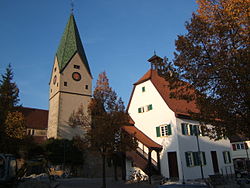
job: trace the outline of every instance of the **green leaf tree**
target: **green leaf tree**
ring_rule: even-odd
[[[121,129],[121,127],[128,124],[128,115],[125,111],[124,105],[121,99],[117,97],[117,95],[109,85],[109,82],[105,72],[103,72],[99,75],[94,92],[93,97],[89,105],[89,113],[90,117],[85,117],[89,115],[84,114],[82,109],[80,108],[78,112],[72,114],[70,121],[70,126],[76,125],[80,125],[85,127],[86,133],[81,139],[82,141],[80,145],[91,149],[95,151],[99,154],[102,159],[103,179],[103,188],[106,188],[106,172],[105,168],[106,164],[106,159],[119,152],[124,152],[130,150],[135,149],[138,143],[130,135],[126,135]],[[86,120],[89,119],[89,121]]]
[[[176,43],[176,50],[174,64],[168,64],[164,71],[160,71],[165,78],[170,81],[172,89],[178,89],[172,92],[174,97],[186,98],[186,100],[195,100],[200,110],[200,113],[191,115],[195,118],[206,124],[213,124],[213,129],[208,132],[212,138],[218,137],[218,135],[223,134],[230,136],[237,134],[244,135],[250,138],[250,61],[250,50],[249,46],[250,42],[250,28],[249,24],[250,0],[197,0],[199,6],[197,12],[192,15],[191,21],[186,23],[187,34],[178,36]],[[196,89],[195,93],[186,92],[191,88]],[[184,82],[175,82],[180,79],[189,83],[188,85]]]

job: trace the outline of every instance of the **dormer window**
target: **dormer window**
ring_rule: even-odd
[[[80,66],[78,65],[74,65],[75,70],[76,69],[80,69]]]

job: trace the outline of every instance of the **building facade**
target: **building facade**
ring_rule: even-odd
[[[92,77],[89,66],[80,37],[76,23],[73,14],[71,14],[62,37],[58,49],[56,53],[49,83],[50,87],[49,96],[49,106],[48,129],[47,138],[62,138],[71,139],[77,135],[81,135],[85,132],[82,127],[75,127],[73,128],[69,126],[69,118],[73,112],[73,111],[77,111],[81,106],[85,114],[87,114],[87,109],[91,98],[92,92]]]
[[[209,140],[211,139],[203,134],[203,128],[198,121],[192,120],[189,115],[189,111],[196,112],[198,111],[194,101],[186,102],[188,101],[171,98],[169,97],[170,90],[168,86],[169,84],[164,78],[160,77],[152,64],[156,61],[161,61],[163,60],[159,57],[155,55],[149,59],[152,68],[140,79],[135,83],[133,89],[128,107],[128,112],[135,123],[134,126],[154,142],[163,147],[161,151],[148,148],[144,149],[144,144],[139,144],[139,148],[151,158],[150,163],[157,168],[164,177],[178,179],[195,179],[204,177],[204,178],[217,173],[230,174],[234,172],[233,164],[231,158],[231,147],[229,139],[224,139],[217,141]]]
[[[248,138],[238,137],[240,136],[236,136],[232,138],[231,139],[232,153],[232,157],[234,164],[234,166],[238,173],[242,171],[250,171],[250,149],[249,151],[250,142]]]
[[[24,116],[26,124],[27,129],[26,130],[27,135],[32,136],[32,137],[36,143],[43,143],[47,138],[48,117],[48,110],[37,109],[33,108],[21,107],[20,110]]]

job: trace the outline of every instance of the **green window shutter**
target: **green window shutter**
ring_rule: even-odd
[[[142,87],[142,92],[145,92],[145,87],[146,86]]]
[[[202,152],[203,162],[204,165],[206,165],[206,159],[205,152]]]
[[[195,166],[199,165],[199,156],[198,152],[193,152],[194,164]]]
[[[162,136],[160,134],[160,127],[156,127],[156,136],[158,137]]]
[[[186,124],[182,123],[181,125],[182,129],[182,134],[185,135],[186,135],[186,131],[185,127],[186,129]]]
[[[186,162],[187,167],[190,167],[189,156],[189,152],[185,152]]]
[[[148,105],[148,111],[153,109],[152,106],[152,104]]]
[[[231,156],[229,150],[227,153],[228,155],[229,163],[231,163]]]
[[[138,113],[141,113],[141,108],[138,108]]]
[[[223,157],[225,165],[226,163],[226,152],[223,152]]]
[[[193,134],[195,135],[199,135],[198,132],[198,126],[197,125],[193,125]]]
[[[168,135],[172,135],[171,124],[168,124],[167,127],[168,131]]]
[[[201,126],[201,132],[202,136],[206,136],[205,133],[205,127],[203,126]]]
[[[191,135],[195,134],[193,132],[193,125],[189,124],[190,131],[190,135]]]

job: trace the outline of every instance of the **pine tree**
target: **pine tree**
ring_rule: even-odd
[[[9,64],[7,68],[5,73],[1,75],[2,79],[0,81],[0,124],[3,124],[8,112],[13,110],[17,105],[19,101],[19,90],[15,82],[13,82],[13,73],[11,65]]]
[[[9,64],[7,68],[5,73],[1,75],[2,79],[0,81],[0,145],[3,144],[6,146],[7,143],[5,143],[6,139],[8,139],[8,135],[6,133],[6,126],[7,115],[10,114],[15,111],[19,101],[19,90],[17,86],[13,80],[13,73],[11,65]],[[7,121],[10,122],[10,119]],[[0,148],[4,148],[5,147],[0,147]],[[24,118],[22,117],[18,116],[21,118]],[[22,124],[21,128],[23,126]]]

